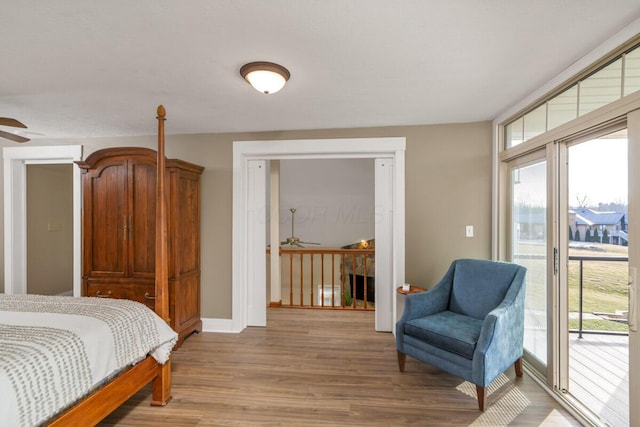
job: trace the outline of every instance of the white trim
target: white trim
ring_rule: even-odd
[[[393,209],[392,242],[388,243],[392,250],[392,279],[394,284],[404,283],[404,155],[406,140],[403,136],[393,138],[363,138],[307,140],[261,141],[235,141],[233,148],[233,230],[232,263],[233,267],[232,278],[232,330],[237,333],[249,326],[247,312],[248,294],[250,286],[263,286],[262,282],[257,285],[254,280],[249,281],[247,277],[254,277],[255,266],[249,264],[247,227],[248,221],[248,206],[249,188],[248,161],[254,160],[344,158],[392,158],[394,163],[393,174],[392,201]],[[376,325],[383,330],[392,331],[394,325]],[[396,293],[391,291],[394,307],[396,302]],[[257,229],[260,233],[267,230]]]
[[[269,165],[270,206],[270,246],[271,254],[276,254],[280,252],[280,223],[279,218],[280,196],[280,161],[271,161]],[[281,303],[282,299],[281,290],[281,286],[273,285],[281,283],[280,257],[276,256],[270,256],[270,293],[269,302]]]
[[[202,332],[230,333],[238,332],[233,330],[232,319],[205,318],[201,318],[203,324],[202,328]]]
[[[395,259],[392,246],[376,244],[375,259],[376,270],[375,275],[375,296],[375,330],[391,331],[394,323],[394,302],[393,298],[395,286],[378,286],[385,283],[398,284],[393,279],[393,272]],[[376,242],[393,242],[393,221],[394,217],[393,202],[394,162],[392,158],[375,158],[375,236]],[[391,263],[383,261],[391,258]]]
[[[266,309],[267,305],[266,284],[266,270],[265,251],[267,246],[266,239],[266,188],[267,184],[266,161],[262,160],[248,160],[247,165],[248,178],[247,195],[247,230],[246,234],[247,242],[247,266],[248,287],[247,300],[247,325],[252,326],[266,326]],[[254,283],[264,283],[264,286],[250,286]]]
[[[640,162],[640,110],[636,110],[629,113],[627,117],[628,143],[628,177],[629,185],[628,189],[629,199],[628,203],[629,223],[629,278],[632,283],[629,290],[629,304],[635,306],[635,315],[637,320],[637,311],[640,306],[640,294],[637,283],[638,277],[637,271],[640,267],[640,252],[639,248],[640,238],[640,171],[637,166]],[[630,426],[635,427],[640,426],[640,406],[632,403],[640,400],[640,373],[638,369],[640,365],[640,334],[635,321],[635,327],[630,327],[629,334],[629,380]]]
[[[82,152],[82,145],[69,145],[67,146],[47,146],[3,147],[4,183],[4,264],[5,268],[4,283],[4,292],[8,294],[25,294],[27,289],[26,280],[26,164],[69,164],[81,160]],[[79,168],[73,168],[73,293],[76,297],[81,295],[81,172]]]
[[[500,185],[500,178],[499,167],[500,163],[499,158],[499,147],[501,139],[499,136],[499,132],[502,127],[494,124],[493,129],[492,162],[491,191],[492,191],[491,207],[492,211],[491,218],[491,230],[494,230],[491,234],[491,256],[493,260],[499,260],[499,237],[503,232],[500,228],[500,214],[500,199],[499,195]]]

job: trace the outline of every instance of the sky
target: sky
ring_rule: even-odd
[[[626,204],[628,200],[628,183],[627,139],[596,139],[569,147],[568,155],[569,159],[569,202],[570,206],[576,206],[578,198],[587,197],[587,206],[596,206],[600,203],[618,202]]]
[[[570,146],[568,150],[569,198],[568,202],[571,207],[578,207],[578,201],[586,199],[587,206],[593,206],[597,207],[599,203],[628,203],[628,179],[627,140],[625,134],[623,138],[610,138],[596,139]],[[513,186],[516,202],[521,201],[532,206],[546,206],[546,165],[543,161],[530,165],[521,167],[517,170],[515,180],[519,183]]]

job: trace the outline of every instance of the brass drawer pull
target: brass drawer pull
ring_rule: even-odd
[[[110,298],[112,294],[112,291],[110,290],[106,293],[108,294],[102,294],[100,290],[96,291],[96,297],[103,298]]]
[[[155,296],[151,295],[147,292],[145,292],[144,297],[147,299],[151,300],[155,300],[156,298]]]

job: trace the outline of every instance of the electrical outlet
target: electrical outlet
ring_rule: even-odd
[[[61,224],[59,223],[53,223],[51,222],[47,224],[47,230],[50,232],[54,232],[61,231]]]
[[[473,237],[474,233],[473,225],[467,225],[465,230],[466,236],[467,237]]]

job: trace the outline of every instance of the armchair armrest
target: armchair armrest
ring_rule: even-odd
[[[443,278],[433,287],[428,292],[424,292],[406,295],[404,301],[404,311],[402,316],[398,321],[398,325],[413,319],[430,315],[446,310],[449,306],[449,302],[453,281],[454,265],[452,264]]]
[[[473,358],[473,367],[474,383],[479,385],[486,386],[497,376],[503,372],[521,356],[523,352],[524,308],[524,287],[522,284],[514,295],[507,295],[503,303],[488,314],[484,321]]]
[[[404,301],[404,312],[399,322],[406,322],[410,320],[434,314],[446,310],[448,306],[450,291],[450,287],[444,286],[437,286],[426,292],[415,293],[406,295]]]

